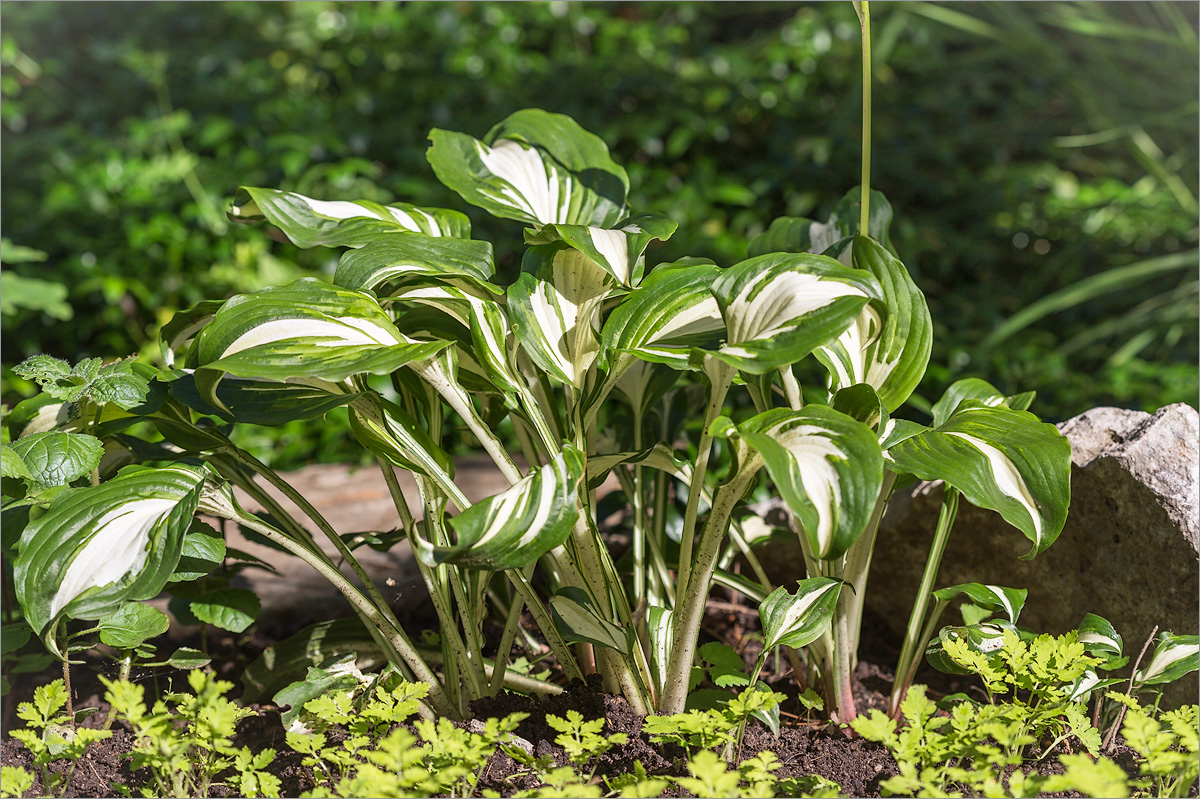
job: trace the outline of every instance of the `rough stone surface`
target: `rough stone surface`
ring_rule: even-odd
[[[1076,627],[1086,611],[1106,617],[1124,638],[1126,653],[1134,659],[1154,626],[1181,634],[1196,634],[1200,625],[1200,572],[1197,555],[1198,525],[1197,477],[1200,470],[1199,418],[1196,409],[1178,403],[1152,414],[1099,407],[1059,425],[1072,443],[1072,500],[1067,523],[1057,542],[1030,562],[1018,559],[1029,550],[1029,540],[995,513],[961,503],[936,586],[980,582],[1028,589],[1029,595],[1020,624],[1034,630],[1057,634]],[[902,634],[934,531],[942,493],[941,483],[921,483],[895,496],[882,522],[867,591],[867,608],[882,617],[897,634]],[[1197,674],[1170,688],[1168,701],[1197,700]]]

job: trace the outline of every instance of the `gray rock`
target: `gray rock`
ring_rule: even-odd
[[[1200,625],[1200,570],[1198,566],[1198,473],[1200,469],[1200,417],[1195,409],[1179,403],[1152,414],[1099,407],[1059,425],[1072,444],[1072,499],[1067,523],[1057,542],[1031,561],[1018,560],[1029,548],[1029,541],[997,515],[962,502],[935,586],[977,582],[1029,589],[1029,595],[1020,623],[1030,629],[1057,634],[1076,627],[1087,611],[1106,617],[1124,638],[1126,654],[1135,657],[1154,626],[1180,634],[1196,634]],[[936,524],[942,493],[942,483],[922,483],[895,495],[881,525],[867,590],[867,608],[882,618],[898,636],[903,633]],[[1193,674],[1168,690],[1168,702],[1197,701],[1197,676]],[[954,624],[958,615],[951,609],[943,621]]]

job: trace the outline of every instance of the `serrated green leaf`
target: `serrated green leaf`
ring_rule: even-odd
[[[20,455],[19,455],[6,444],[0,447],[0,464],[2,464],[2,476],[7,478],[28,479],[33,480],[33,477]]]
[[[167,631],[171,621],[166,614],[156,608],[141,602],[126,602],[113,613],[100,620],[99,627],[99,637],[102,642],[117,649],[127,650],[135,648],[144,642]]]
[[[183,539],[180,560],[169,581],[173,583],[196,580],[209,574],[223,563],[226,552],[226,544],[224,539],[208,525],[198,520],[193,520],[191,527]]]
[[[207,592],[191,601],[191,612],[201,621],[238,634],[248,628],[256,618],[261,607],[259,598],[251,591],[246,589],[229,588]]]
[[[15,441],[8,447],[25,466],[31,479],[40,485],[48,487],[66,485],[97,468],[104,453],[103,444],[95,437],[84,434],[50,431],[26,436]]]

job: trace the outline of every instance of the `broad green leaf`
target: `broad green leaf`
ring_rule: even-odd
[[[599,319],[600,305],[612,285],[612,277],[581,252],[561,244],[531,246],[524,257],[522,274],[508,289],[509,312],[515,325],[514,334],[531,360],[544,371],[564,383],[580,388],[599,351]]]
[[[863,382],[874,387],[890,412],[900,407],[916,388],[925,372],[931,354],[933,325],[924,295],[915,284],[904,265],[875,240],[860,236],[842,242],[843,252],[837,253],[837,246],[829,254],[838,254],[854,268],[868,272],[876,278],[882,291],[882,299],[874,299],[864,306],[854,321],[834,342],[817,348],[815,355],[829,369],[832,392]]]
[[[939,601],[948,602],[958,595],[966,595],[971,602],[993,613],[1003,612],[1010,622],[1015,624],[1029,593],[1026,589],[1017,589],[977,583],[966,583],[945,588],[932,592]]]
[[[21,457],[9,445],[0,446],[0,464],[2,464],[2,476],[8,478],[28,479],[33,480],[35,479]]]
[[[384,234],[411,232],[426,235],[466,238],[471,234],[469,220],[459,212],[438,208],[421,208],[405,203],[385,205],[369,201],[316,200],[296,193],[258,187],[240,187],[228,215],[233,222],[254,223],[266,220],[277,227],[296,245],[305,248],[321,245],[332,246],[360,247]]]
[[[1070,444],[1053,425],[1042,423],[1030,413],[1001,407],[989,407],[968,399],[941,426],[892,445],[886,452],[890,468],[899,473],[910,473],[924,480],[941,480],[958,489],[971,504],[996,511],[1034,543],[1032,548],[1022,559],[1032,558],[1052,544],[1064,526],[1070,499]]]
[[[221,378],[214,387],[194,373],[183,375],[169,384],[170,393],[184,405],[202,414],[215,416],[224,421],[255,425],[278,426],[294,421],[320,417],[332,410],[352,402],[361,395],[357,393],[334,393],[319,384],[283,383],[229,376]],[[206,397],[213,393],[218,404],[209,401]]]
[[[117,649],[128,650],[136,647],[148,640],[166,632],[170,625],[170,619],[166,614],[156,608],[141,602],[126,602],[113,613],[100,620],[99,627],[99,637],[102,642]]]
[[[1123,655],[1123,640],[1109,621],[1095,614],[1089,613],[1084,616],[1078,628],[1078,641],[1082,643],[1089,654],[1106,658],[1110,661]]]
[[[211,657],[199,650],[186,647],[180,647],[165,660],[157,664],[146,664],[150,665],[159,665],[163,667],[184,670],[190,670],[203,667],[211,662]]]
[[[868,301],[881,299],[878,282],[870,273],[846,268],[832,258],[805,254],[768,254],[743,261],[722,272],[711,287],[726,325],[727,337],[725,344],[712,352],[714,356],[748,373],[759,374],[799,361],[815,349],[834,340],[852,324]]]
[[[450,563],[473,569],[496,570],[524,567],[534,562],[543,554],[566,540],[578,517],[576,494],[586,461],[581,453],[568,446],[549,463],[503,492],[473,505],[449,520],[457,535],[457,544],[442,548],[423,540],[419,542],[418,555],[429,566]]]
[[[631,652],[631,642],[624,629],[606,619],[595,609],[584,590],[574,587],[567,587],[559,590],[549,601],[555,624],[567,643],[585,642],[615,650],[627,655]]]
[[[925,653],[927,661],[937,670],[950,674],[969,674],[973,672],[954,661],[945,651],[945,645],[948,640],[960,641],[974,651],[987,655],[1004,647],[1004,638],[1006,634],[1016,635],[1016,629],[1010,622],[996,620],[976,625],[966,626],[948,626],[941,629],[937,637],[933,638],[927,646]]]
[[[677,230],[677,223],[661,215],[646,213],[617,223],[615,230],[583,225],[547,225],[536,233],[526,232],[526,243],[533,245],[561,241],[582,252],[613,277],[621,285],[628,288],[638,284],[644,271],[643,255],[650,242],[656,239],[664,242]]]
[[[976,400],[989,407],[1007,407],[1016,410],[1026,410],[1033,397],[1033,391],[1011,396],[1006,396],[987,381],[977,378],[965,378],[954,382],[932,408],[933,427],[938,427],[947,420],[954,411],[966,400]]]
[[[227,588],[207,592],[192,600],[190,604],[191,612],[201,621],[232,632],[239,633],[247,629],[257,616],[261,607],[259,598],[249,589]]]
[[[191,527],[183,539],[180,560],[170,579],[171,583],[191,581],[202,578],[221,565],[226,556],[226,542],[212,527],[198,520],[193,520]]]
[[[717,302],[710,289],[721,272],[714,264],[685,262],[659,265],[608,315],[601,332],[602,365],[607,367],[611,378],[619,377],[638,358],[669,365],[676,369],[689,369],[688,359],[692,348],[714,348],[724,335],[725,325]]]
[[[342,256],[333,279],[334,284],[353,290],[372,290],[381,294],[380,288],[386,286],[393,289],[416,282],[436,281],[452,285],[468,285],[484,292],[499,294],[503,290],[490,282],[494,274],[493,246],[487,242],[464,239],[440,238],[416,234],[381,237],[358,249],[349,251]]]
[[[853,418],[874,430],[882,432],[890,429],[890,417],[888,409],[872,386],[865,383],[859,383],[838,390],[834,395],[831,405],[834,409]]]
[[[607,146],[600,138],[584,130],[570,117],[533,108],[516,112],[493,128],[481,142],[465,134],[435,129],[431,131],[427,158],[439,180],[469,203],[497,216],[529,223],[539,228],[548,224],[589,225],[608,229],[624,216],[629,183],[625,170],[611,160]]]
[[[820,577],[800,580],[794,595],[782,586],[771,592],[758,608],[762,626],[765,651],[781,645],[797,648],[805,646],[818,638],[829,627],[842,585],[840,581]]]
[[[372,295],[332,286],[307,277],[284,287],[269,288],[253,294],[239,295],[227,301],[196,340],[194,366],[212,375],[197,381],[207,401],[216,406],[220,404],[216,389],[224,374],[285,382],[306,382],[328,387],[331,393],[342,393],[331,384],[360,373],[387,374],[414,360],[425,360],[448,345],[444,342],[412,342],[405,339]]]
[[[860,422],[825,406],[810,405],[799,411],[774,409],[751,418],[737,427],[742,438],[762,455],[764,463],[782,497],[798,520],[815,556],[822,559],[838,558],[865,530],[882,486],[883,458],[874,432]]]
[[[776,252],[825,254],[828,249],[842,240],[859,235],[861,188],[856,187],[846,192],[825,224],[810,219],[794,217],[782,217],[773,221],[765,232],[751,239],[748,253],[749,257]],[[893,208],[881,192],[871,190],[867,236],[881,243],[890,251],[891,247],[888,231],[893,217]]]
[[[80,433],[49,432],[29,434],[7,446],[25,465],[32,480],[43,486],[63,486],[87,474],[98,466],[104,454],[104,446],[99,439]]]
[[[96,487],[65,490],[56,497],[45,514],[30,524],[24,531],[13,571],[17,596],[28,622],[42,636],[63,613],[73,618],[100,619],[128,601],[154,598],[163,588],[180,559],[183,537],[196,510],[204,474],[182,465],[156,469],[128,466],[115,478]]]
[[[1173,682],[1191,673],[1200,669],[1200,636],[1190,635],[1178,635],[1165,631],[1158,634],[1154,651],[1147,663],[1136,671],[1133,678],[1135,685],[1153,685]]]
[[[15,620],[0,626],[0,655],[6,655],[17,651],[27,643],[32,634],[32,630],[28,623],[22,620]]]

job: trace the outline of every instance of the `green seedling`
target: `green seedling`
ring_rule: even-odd
[[[20,703],[16,714],[28,727],[21,729],[13,729],[8,733],[32,755],[33,766],[41,780],[43,791],[50,796],[65,796],[79,760],[91,744],[111,737],[111,731],[78,727],[75,722],[95,711],[94,707],[79,711],[73,715],[62,712],[68,703],[67,690],[60,679],[35,689],[33,701]],[[4,776],[5,789],[16,792],[8,795],[21,796],[32,776],[22,769],[6,768]],[[62,772],[49,769],[51,762],[65,760],[69,766]],[[17,790],[23,784],[25,788]]]

